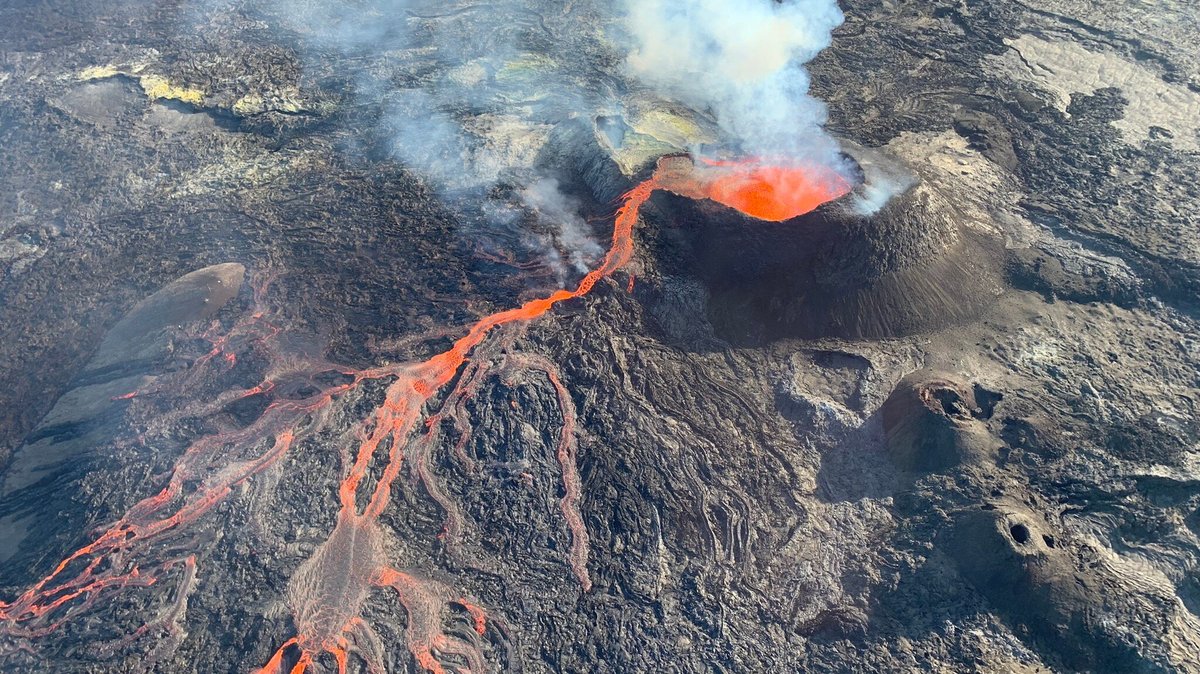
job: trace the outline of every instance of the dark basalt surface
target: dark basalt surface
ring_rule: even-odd
[[[760,222],[712,202],[697,203],[678,197],[660,200],[677,232],[667,232],[672,257],[683,269],[664,269],[701,278],[709,291],[708,317],[721,337],[734,344],[747,344],[786,337],[872,339],[902,336],[939,329],[976,318],[1002,291],[1003,244],[994,237],[965,227],[951,194],[941,194],[896,161],[878,152],[847,145],[847,151],[868,163],[861,183],[851,194],[785,223]],[[892,196],[877,206],[867,201],[876,190]]]
[[[979,422],[990,417],[995,404],[1002,397],[977,386],[973,389],[951,375],[936,372],[918,371],[904,377],[880,408],[880,419],[891,461],[903,469],[916,472],[939,472],[963,463],[976,464],[994,461],[993,454],[998,443],[982,430]]]
[[[468,470],[449,441],[433,450],[430,465],[468,524],[460,555],[439,541],[445,515],[418,482],[404,477],[382,523],[399,543],[395,559],[482,605],[490,616],[483,657],[496,672],[1200,671],[1200,357],[1196,347],[1198,155],[1159,123],[1143,140],[1119,129],[1141,92],[1104,81],[1059,105],[1036,62],[1023,74],[1012,41],[1027,34],[1119,60],[1185,92],[1200,92],[1194,45],[1178,36],[1197,11],[1184,3],[846,2],[846,22],[811,66],[814,93],[829,104],[830,129],[864,165],[875,152],[919,179],[874,215],[859,215],[851,198],[787,224],[752,223],[720,207],[659,193],[647,206],[628,273],[477,354],[490,363],[513,353],[541,355],[557,366],[577,410],[578,463],[593,588],[584,593],[569,566],[556,443],[564,419],[552,383],[535,371],[486,379],[467,408],[476,433],[463,450],[476,469]],[[357,367],[434,355],[475,318],[557,285],[523,235],[542,226],[530,216],[501,221],[470,207],[484,197],[509,201],[519,180],[502,181],[487,195],[441,190],[386,147],[388,100],[353,94],[364,80],[415,89],[449,68],[425,42],[410,51],[301,54],[306,26],[282,20],[279,5],[249,3],[214,11],[143,1],[15,2],[0,9],[0,480],[0,601],[10,601],[138,500],[156,492],[190,439],[251,423],[263,406],[244,402],[209,409],[202,405],[282,369],[256,346],[220,376],[193,376],[210,328],[227,329],[265,303],[284,331],[286,352]],[[196,575],[120,592],[37,640],[0,623],[2,672],[244,672],[262,665],[295,628],[283,602],[289,578],[332,529],[343,446],[338,439],[379,402],[379,387],[367,387],[331,409],[327,432],[302,441],[274,471],[254,478],[171,544],[196,557]],[[557,178],[604,241],[617,195],[631,184],[589,135],[601,109],[562,115],[560,91],[522,103],[550,138],[530,163]],[[600,16],[588,2],[554,7],[522,4],[504,35],[615,97],[642,95],[620,83],[619,57],[578,36]],[[363,612],[386,646],[388,672],[422,671],[403,645],[409,618],[392,593],[374,592]],[[463,50],[487,43],[471,10],[415,5],[403,10],[425,40],[437,22],[461,21]],[[202,91],[199,102],[147,96],[145,74]],[[150,378],[160,383],[156,397],[116,399]],[[323,384],[282,379],[282,396]],[[81,76],[113,63],[121,74]]]

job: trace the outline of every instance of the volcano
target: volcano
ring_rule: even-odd
[[[1197,424],[1200,168],[1189,121],[1199,111],[1191,3],[884,3],[862,0],[303,1],[9,0],[0,5],[0,300],[0,673],[9,674],[663,672],[1194,672],[1200,649]]]
[[[922,181],[919,173],[881,152],[847,143],[844,159],[856,176],[853,180],[827,167],[766,167],[750,164],[695,164],[684,158],[670,158],[664,182],[669,190],[691,199],[670,201],[663,210],[677,227],[664,235],[690,252],[682,257],[682,272],[701,278],[710,291],[709,317],[722,336],[736,342],[787,337],[843,337],[861,339],[893,337],[946,327],[973,318],[994,301],[1002,288],[1002,243],[961,224],[953,197]]]
[[[450,600],[440,585],[392,567],[386,553],[387,537],[379,523],[392,498],[393,483],[410,463],[432,499],[446,511],[445,537],[458,537],[458,506],[446,497],[427,466],[429,447],[438,440],[442,417],[464,418],[459,406],[468,398],[473,377],[460,375],[469,358],[496,332],[509,325],[539,319],[561,303],[587,296],[597,284],[622,268],[634,254],[633,232],[641,207],[656,190],[669,189],[748,207],[752,213],[782,219],[798,216],[850,187],[815,169],[740,162],[691,173],[682,162],[670,159],[661,162],[653,175],[626,193],[613,221],[612,244],[599,266],[587,273],[573,290],[562,290],[480,318],[450,348],[419,363],[339,372],[351,381],[309,391],[301,401],[274,399],[255,423],[239,431],[202,436],[185,450],[164,490],[142,500],[90,542],[71,553],[13,602],[0,602],[0,620],[36,634],[51,634],[109,592],[152,585],[181,564],[193,575],[195,558],[156,560],[152,549],[222,503],[236,487],[278,464],[306,433],[307,415],[319,413],[366,382],[389,379],[384,400],[363,420],[352,464],[338,486],[339,508],[335,527],[291,579],[287,598],[298,632],[280,645],[259,673],[307,672],[327,653],[343,672],[351,653],[362,659],[371,672],[384,669],[375,631],[363,618],[364,604],[376,588],[394,588],[409,617],[407,643],[414,661],[435,674],[450,672],[440,658],[466,660],[469,672],[483,670],[481,647],[475,637],[486,634],[486,614],[464,599]],[[234,263],[195,272],[153,295],[126,322],[140,329],[117,326],[114,339],[131,340],[124,332],[159,334],[137,323],[139,314],[152,314],[155,327],[201,312],[210,304],[221,305],[234,296],[244,270]],[[559,505],[573,537],[568,561],[584,592],[590,590],[588,534],[578,509],[580,493],[574,458],[574,407],[553,365],[543,369],[558,393],[564,421],[557,451],[565,494]],[[459,606],[476,620],[478,634],[465,639],[444,633],[441,625],[452,606]],[[270,448],[251,460],[222,467],[218,448],[266,443]],[[223,353],[225,363],[236,364],[236,352],[224,352],[228,339],[222,337],[198,364],[201,368]],[[272,394],[277,382],[270,379],[236,395],[240,399]],[[424,418],[425,432],[416,432],[427,408],[445,389],[450,389],[434,413]],[[319,362],[309,374],[312,380],[335,369]],[[144,394],[137,390],[110,397],[110,405]],[[373,485],[368,478],[375,464],[385,466]],[[461,421],[460,431],[470,437],[470,425]]]

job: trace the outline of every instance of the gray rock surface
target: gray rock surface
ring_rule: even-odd
[[[659,193],[643,210],[634,261],[609,284],[479,348],[461,376],[472,388],[441,421],[439,440],[409,461],[382,519],[390,558],[446,606],[438,627],[458,644],[477,644],[487,671],[688,672],[1200,672],[1200,357],[1196,295],[1200,292],[1196,10],[1190,3],[845,0],[846,22],[811,66],[814,93],[829,104],[829,127],[852,155],[874,154],[920,179],[872,218],[822,211],[805,231],[758,230],[721,207]],[[593,3],[502,3],[490,9],[415,3],[401,11],[420,39],[445,34],[455,50],[428,41],[389,52],[302,49],[314,3],[236,3],[213,13],[135,1],[17,2],[0,8],[0,490],[0,607],[6,611],[63,559],[171,481],[173,468],[200,437],[254,438],[208,448],[182,486],[231,485],[205,515],[150,544],[130,542],[113,561],[157,575],[151,586],[133,577],[38,619],[0,620],[0,670],[7,672],[240,672],[263,666],[295,631],[288,583],[334,529],[343,463],[363,419],[383,400],[383,382],[367,383],[324,407],[286,417],[302,436],[279,460],[253,471],[283,411],[347,381],[346,372],[423,359],[440,352],[476,318],[559,286],[552,227],[520,205],[519,187],[540,171],[557,179],[599,241],[608,235],[614,200],[658,157],[712,137],[712,120],[625,84]],[[389,145],[386,118],[418,100],[388,95],[433,83],[487,93],[494,109],[454,111],[485,152],[495,184],[486,195],[431,179]],[[362,599],[386,671],[424,671],[405,644],[421,625],[390,591]],[[590,590],[572,569],[559,434],[573,422]],[[566,73],[620,106],[578,101],[549,85]],[[493,71],[474,56],[515,36],[523,49]],[[481,10],[512,17],[503,35],[481,34]],[[487,628],[476,634],[467,604],[486,610]],[[463,671],[470,659],[444,652],[442,666]],[[367,671],[368,659],[351,654],[349,671]]]

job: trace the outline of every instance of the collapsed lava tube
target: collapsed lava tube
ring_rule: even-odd
[[[447,350],[423,362],[349,371],[318,360],[309,364],[309,374],[336,371],[352,379],[299,400],[272,402],[260,418],[241,430],[197,439],[176,465],[164,490],[142,501],[90,543],[69,555],[47,576],[10,603],[0,602],[0,635],[33,638],[44,635],[95,604],[108,591],[155,584],[161,574],[182,566],[186,583],[195,577],[196,557],[139,565],[132,552],[165,540],[224,500],[234,488],[281,461],[301,435],[311,435],[323,422],[319,413],[336,399],[368,380],[392,379],[383,401],[359,427],[358,441],[338,488],[339,511],[333,531],[292,576],[285,595],[297,629],[258,671],[263,674],[282,673],[290,659],[290,674],[303,674],[327,653],[344,674],[350,654],[360,656],[370,672],[383,672],[384,645],[362,616],[365,600],[379,587],[396,591],[408,614],[407,647],[418,665],[429,672],[468,671],[478,674],[484,669],[481,647],[474,637],[447,634],[442,625],[449,606],[468,613],[480,638],[488,625],[483,610],[437,582],[393,567],[387,556],[389,532],[379,524],[405,460],[413,462],[430,495],[454,517],[449,499],[432,484],[425,461],[444,416],[460,422],[457,405],[477,382],[476,374],[463,375],[440,408],[420,423],[426,407],[456,377],[472,353],[494,328],[538,318],[562,301],[583,297],[630,260],[639,209],[658,188],[724,204],[758,219],[780,221],[799,216],[850,191],[850,183],[829,169],[748,161],[697,165],[682,156],[661,159],[653,175],[627,193],[616,215],[610,247],[599,266],[587,273],[573,290],[562,289],[478,320]],[[536,365],[546,373],[563,408],[563,430],[556,450],[566,492],[560,503],[573,540],[568,561],[585,592],[592,586],[587,571],[587,532],[577,507],[581,492],[574,461],[575,414],[565,387],[548,363]],[[224,449],[232,444],[252,447],[271,437],[260,453],[238,463],[220,464]],[[233,397],[269,394],[275,383],[268,381]],[[270,325],[257,339],[272,339],[279,331]],[[235,362],[231,350],[224,361]],[[215,361],[205,357],[196,366]]]

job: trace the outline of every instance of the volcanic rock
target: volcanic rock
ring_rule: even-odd
[[[1093,566],[1077,568],[1059,535],[1052,531],[1028,508],[1012,500],[999,500],[956,513],[952,529],[944,537],[944,549],[952,557],[960,572],[990,604],[1040,648],[1052,653],[1073,671],[1156,671],[1152,665],[1139,657],[1136,650],[1105,630],[1105,614],[1114,613],[1114,600],[1105,589],[1115,584]]]
[[[811,213],[782,223],[764,223],[713,203],[674,201],[666,208],[680,211],[674,220],[684,231],[680,236],[693,250],[691,272],[703,278],[711,293],[708,315],[722,336],[735,341],[783,337],[877,339],[941,329],[977,317],[1001,292],[1002,243],[961,223],[954,197],[921,180],[919,167],[908,167],[880,152],[845,143],[846,153],[861,171],[862,181],[854,192]]]
[[[907,471],[922,472],[940,472],[959,464],[983,464],[994,457],[999,444],[983,426],[981,420],[991,412],[981,408],[971,387],[952,375],[934,371],[918,371],[908,375],[901,380],[879,410],[890,456],[897,466]]]
[[[161,332],[177,325],[209,318],[237,294],[242,284],[245,268],[239,263],[223,263],[193,271],[168,284],[133,307],[106,335],[87,370],[95,370],[139,359],[153,358],[158,346],[162,344]]]
[[[536,161],[538,168],[576,181],[580,190],[585,191],[599,204],[610,204],[614,202],[635,183],[637,177],[652,170],[659,158],[668,155],[685,153],[689,148],[713,140],[714,135],[701,118],[675,104],[651,97],[630,100],[632,109],[625,114],[600,115],[592,119],[574,118],[556,125]]]
[[[486,613],[455,604],[433,621],[407,611],[393,587],[371,592],[362,610],[387,673],[423,671],[405,645],[434,625],[482,647],[482,667],[438,649],[441,667],[496,672],[1200,672],[1200,448],[1196,296],[1200,296],[1200,159],[1193,134],[1197,78],[1195,3],[1098,0],[889,2],[840,0],[846,18],[804,81],[860,174],[855,193],[788,223],[759,222],[720,205],[661,192],[643,207],[630,264],[582,299],[486,343],[460,375],[473,393],[429,428],[443,439],[404,459],[393,502],[378,523],[397,569]],[[610,2],[191,2],[9,0],[0,6],[0,283],[0,471],[0,605],[7,612],[64,558],[168,484],[186,446],[250,427],[274,401],[293,402],[362,368],[421,361],[444,350],[473,321],[577,280],[545,271],[555,223],[532,222],[511,194],[538,178],[556,178],[598,245],[609,239],[618,197],[648,176],[660,154],[743,158],[710,129],[710,110],[690,110],[628,77]],[[59,608],[0,620],[0,670],[6,672],[242,672],[262,666],[298,629],[288,605],[290,580],[334,530],[348,453],[387,385],[367,383],[296,425],[297,441],[272,467],[237,483],[208,513],[157,538],[115,547],[93,577],[139,569],[138,583],[81,594]],[[235,259],[271,281],[251,308],[233,300],[199,326],[153,309],[113,329],[137,300],[193,268]],[[180,475],[187,493],[243,469],[292,424],[274,425],[246,441],[208,445],[203,469]],[[563,511],[565,465],[557,451],[574,406],[579,517],[589,537],[586,592],[571,566],[574,534]],[[460,154],[487,159],[488,196],[443,190],[428,161],[460,168]],[[554,367],[519,372],[500,365],[536,355]],[[976,380],[1004,387],[993,413]],[[338,659],[326,652],[308,671],[337,671]],[[224,354],[195,365],[229,329]],[[460,537],[443,535],[451,509],[458,510]],[[353,40],[352,48],[309,40],[324,34]],[[58,581],[78,578],[87,561],[75,559]],[[1010,288],[999,292],[1002,239]],[[385,462],[373,461],[365,486],[377,483]],[[349,652],[348,673],[372,664]],[[300,653],[280,651],[287,672]]]
[[[151,384],[163,368],[163,361],[168,355],[169,329],[211,316],[238,294],[246,269],[239,263],[223,263],[196,270],[170,283],[137,304],[108,331],[95,355],[75,380],[74,387],[65,393],[15,452],[0,484],[0,500],[33,504],[64,477],[86,469],[111,430],[111,422],[120,415],[130,396]],[[0,563],[19,553],[31,533],[54,530],[61,513],[24,506],[0,515]]]

